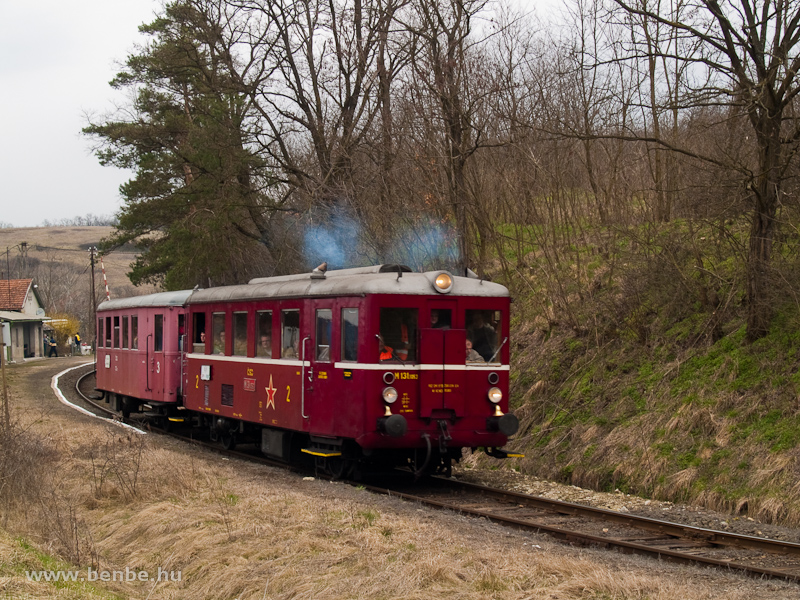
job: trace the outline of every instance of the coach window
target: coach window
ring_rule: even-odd
[[[316,311],[316,350],[315,355],[317,361],[326,362],[330,362],[331,358],[330,347],[331,335],[332,313],[332,309],[320,309]]]
[[[226,347],[225,346],[226,342],[225,321],[225,313],[212,313],[212,329],[213,351],[214,354],[225,354]]]
[[[257,313],[258,329],[258,336],[256,342],[256,355],[260,357],[266,357],[268,358],[272,356],[272,311],[260,311]]]
[[[113,328],[114,326],[113,335],[113,347],[117,350],[120,346],[120,316],[113,316]]]
[[[122,349],[129,349],[129,331],[128,326],[129,320],[127,315],[122,316]]]
[[[206,314],[201,312],[197,313],[193,313],[192,342],[193,353],[205,353],[206,329]]]
[[[154,320],[154,352],[159,352],[163,351],[163,315],[160,314],[156,314]]]
[[[112,348],[111,338],[112,340],[112,328],[111,324],[112,320],[111,317],[106,317],[105,328],[105,348]]]
[[[98,318],[97,325],[97,334],[98,346],[101,347],[103,346],[104,337],[103,332],[103,317]]]
[[[282,310],[282,315],[281,358],[299,358],[300,313],[298,309]]]
[[[412,361],[416,360],[416,348],[415,344],[418,319],[418,310],[405,308],[380,308],[380,333],[383,343],[380,349],[380,360],[389,360]]]
[[[467,331],[467,340],[471,342],[472,348],[485,362],[499,362],[498,354],[502,343],[502,311],[486,310],[465,310],[465,320]]]
[[[131,345],[131,349],[138,349],[138,316],[131,316],[130,331]]]
[[[341,311],[341,360],[348,362],[357,362],[358,338],[358,308],[343,308]]]
[[[248,328],[247,326],[248,316],[246,312],[235,312],[233,315],[233,355],[242,356],[247,356],[247,334]]]

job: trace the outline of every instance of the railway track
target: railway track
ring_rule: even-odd
[[[742,573],[752,577],[765,577],[800,581],[800,544],[703,528],[540,497],[448,479],[432,478],[423,484],[414,484],[410,473],[403,473],[397,481],[384,485],[357,483],[365,489],[444,510],[450,510],[536,533],[545,533],[568,543],[613,549],[621,552],[647,555],[672,562],[712,566]],[[173,436],[227,455],[274,466],[288,466],[253,454],[225,450],[218,445],[170,432]],[[78,379],[75,390],[84,402],[107,415],[115,414],[91,397],[93,389],[89,371]]]

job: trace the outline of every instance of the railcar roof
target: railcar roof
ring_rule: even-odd
[[[102,311],[144,307],[158,307],[181,306],[185,304],[192,293],[192,290],[180,290],[182,291],[163,292],[140,296],[109,300],[104,301],[98,306],[97,310]]]
[[[308,273],[278,277],[253,279],[248,284],[196,290],[188,301],[192,304],[224,302],[238,300],[252,300],[264,298],[278,298],[352,296],[379,294],[431,295],[442,296],[509,297],[509,291],[502,285],[483,280],[453,276],[453,286],[449,293],[439,294],[435,291],[433,282],[442,271],[434,271],[422,273],[403,272],[401,277],[398,272],[380,272],[382,266],[328,271],[324,275]]]

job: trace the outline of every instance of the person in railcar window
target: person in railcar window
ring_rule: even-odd
[[[488,361],[495,355],[497,340],[497,335],[495,330],[492,326],[487,324],[487,320],[492,311],[472,310],[467,311],[468,327],[468,336],[472,340],[474,349],[484,360]]]
[[[415,344],[418,316],[418,310],[409,308],[380,308],[380,323],[379,330],[385,345],[393,349],[393,358],[402,361],[416,360]]]
[[[392,360],[394,357],[394,349],[386,344],[382,335],[379,335],[379,359],[382,361]]]
[[[272,337],[272,311],[261,311],[257,313],[258,323],[259,342],[256,349],[256,355],[260,357],[265,357],[270,358],[272,355],[272,349],[271,345]]]
[[[266,334],[262,334],[260,338],[257,355],[263,357],[271,357],[272,353],[271,344],[271,337]]]
[[[466,338],[466,362],[485,362],[483,358],[473,347],[472,339]]]
[[[213,350],[215,354],[225,355],[226,334],[224,330],[220,331],[215,341]]]
[[[206,327],[205,313],[194,313],[193,318],[192,337],[193,335],[192,347],[193,353],[205,353],[206,351],[205,347],[206,335],[205,331]]]
[[[431,318],[431,328],[435,328],[450,329],[451,325],[451,311],[443,309],[432,309],[430,314]]]

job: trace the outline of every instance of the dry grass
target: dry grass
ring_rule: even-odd
[[[301,477],[264,466],[235,462],[156,436],[147,436],[138,461],[135,491],[126,480],[135,468],[129,458],[139,450],[122,430],[78,416],[59,407],[31,421],[31,431],[48,438],[59,451],[59,492],[92,541],[93,555],[83,554],[77,565],[84,569],[94,560],[94,568],[181,571],[181,581],[119,585],[107,588],[123,597],[171,599],[190,598],[255,600],[300,598],[329,599],[561,599],[648,599],[783,598],[793,586],[752,582],[723,574],[670,566],[608,553],[570,548],[541,537],[526,535],[448,513],[441,513],[346,486]],[[20,566],[28,563],[8,536],[0,538],[0,595],[7,591],[13,597],[94,597],[91,590],[84,596],[71,589],[48,596],[48,584],[29,584],[19,577]],[[8,528],[30,540],[47,554],[65,555],[59,541],[25,519],[11,517]],[[99,449],[107,450],[127,476],[107,476],[99,486],[97,465]],[[29,403],[47,403],[45,396],[29,397]],[[44,366],[24,369],[28,377]]]
[[[101,239],[110,235],[115,229],[109,226],[97,226],[95,227],[53,227],[7,228],[0,229],[0,246],[13,248],[23,242],[28,244],[28,258],[46,262],[54,258],[60,262],[77,265],[83,270],[89,266],[89,257],[86,249],[91,245],[98,246]],[[125,295],[150,293],[156,291],[154,287],[145,285],[134,289],[126,276],[135,257],[127,250],[118,250],[104,256],[103,261],[112,296],[119,296],[114,291],[124,291]],[[16,277],[20,274],[15,271],[14,262],[15,258],[12,250],[11,259],[12,277]],[[98,263],[97,268],[98,281],[103,279]]]

